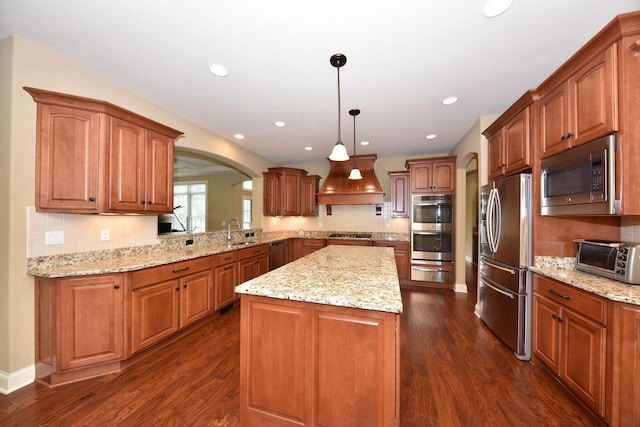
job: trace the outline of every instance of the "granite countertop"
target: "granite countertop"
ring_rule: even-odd
[[[534,266],[529,268],[531,271],[559,281],[610,300],[632,304],[640,305],[640,285],[631,285],[580,271],[575,269],[575,258],[542,257],[536,256]]]
[[[330,245],[313,253],[256,278],[235,287],[236,293],[308,302],[396,313],[401,313],[403,308],[393,248],[387,247],[373,247]]]

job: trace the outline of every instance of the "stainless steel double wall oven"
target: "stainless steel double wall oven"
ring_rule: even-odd
[[[411,215],[411,280],[426,281],[444,283],[452,283],[454,274],[453,266],[454,256],[454,196],[450,194],[422,194],[412,196]]]

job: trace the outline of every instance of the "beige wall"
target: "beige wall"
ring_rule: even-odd
[[[22,87],[29,86],[105,100],[182,131],[186,134],[176,144],[211,153],[251,176],[257,176],[268,167],[278,165],[235,144],[228,142],[159,106],[155,105],[104,79],[21,38],[11,37],[0,41],[0,112],[0,144],[3,154],[0,158],[0,210],[3,216],[0,225],[3,232],[0,246],[0,391],[12,390],[33,379],[34,347],[34,294],[33,279],[26,274],[28,236],[32,234],[28,228],[28,208],[34,206],[35,152],[35,131],[36,105]],[[72,225],[59,222],[58,214],[33,213],[39,224],[52,222],[65,228]],[[101,225],[116,231],[121,229],[118,217],[109,218],[100,216]],[[155,232],[150,231],[141,240],[155,238]],[[95,238],[96,248],[100,245],[99,234]],[[69,223],[77,215],[68,215]],[[142,218],[143,223],[150,219]]]

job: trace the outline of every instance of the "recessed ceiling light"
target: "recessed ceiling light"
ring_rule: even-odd
[[[436,134],[430,134],[426,136],[426,139],[431,140],[431,139],[435,139],[436,138]]]
[[[241,134],[236,134],[235,133],[234,138],[241,140],[245,139],[245,136]]]
[[[492,18],[500,15],[510,8],[514,0],[487,0],[484,6],[483,12],[485,17]]]
[[[362,141],[361,140],[360,145],[365,146],[369,145],[369,141]]]
[[[458,98],[454,96],[451,96],[446,98],[441,102],[445,105],[449,105],[454,103],[458,101]]]
[[[274,122],[274,124],[276,127],[283,127],[287,124],[285,122],[281,121],[278,121]]]
[[[221,77],[226,77],[228,74],[227,68],[220,64],[212,63],[214,64],[210,64],[209,68],[210,72],[216,76]]]
[[[312,151],[313,148],[309,146],[306,146],[304,149],[307,151]]]

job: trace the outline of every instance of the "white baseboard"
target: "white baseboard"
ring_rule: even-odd
[[[0,393],[6,395],[34,382],[35,378],[35,364],[11,373],[0,370]]]
[[[468,293],[468,289],[466,283],[462,283],[464,284],[455,284],[455,286],[454,291],[460,293]]]

